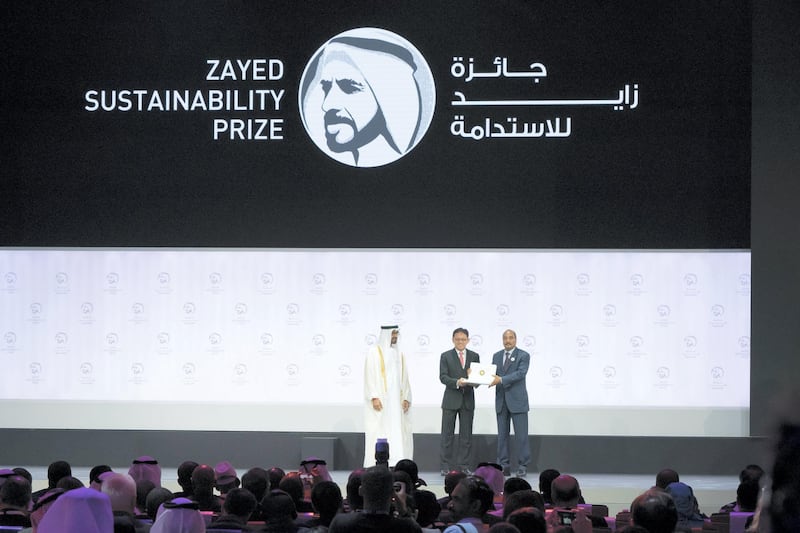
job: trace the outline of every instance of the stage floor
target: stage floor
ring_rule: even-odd
[[[647,475],[589,474],[569,473],[578,479],[585,499],[587,503],[608,505],[611,516],[622,510],[629,508],[631,501],[655,483],[655,473]],[[719,510],[722,505],[735,500],[739,481],[737,476],[699,476],[681,473],[681,481],[692,487],[700,505],[702,512],[708,515]],[[428,489],[440,496],[444,496],[443,478],[439,472],[421,472],[419,477],[426,481]],[[33,491],[47,486],[47,466],[26,466],[34,478]],[[162,485],[171,490],[178,490],[176,468],[162,468]],[[90,467],[73,467],[73,475],[88,485]],[[332,478],[341,486],[343,495],[349,471],[333,471]],[[535,490],[538,489],[538,472],[530,472],[526,478]],[[129,465],[112,467],[115,472],[127,472]],[[239,476],[244,473],[245,469],[236,469]],[[288,471],[292,468],[281,467]]]

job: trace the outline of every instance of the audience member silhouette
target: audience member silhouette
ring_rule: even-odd
[[[539,480],[539,491],[543,498],[546,505],[552,505],[551,492],[551,487],[552,481],[560,475],[560,471],[553,469],[545,469],[540,473]]]
[[[324,460],[314,456],[304,459],[300,464],[299,473],[302,475],[310,475],[312,479],[312,485],[319,481],[332,481],[332,478],[327,469],[327,462]]]
[[[224,500],[229,491],[240,486],[240,482],[235,470],[229,461],[222,461],[216,465],[214,469],[215,473],[215,485],[220,494],[220,497]]]
[[[5,481],[5,480],[14,475],[15,475],[15,473],[12,469],[6,468],[2,469],[0,469],[0,487]]]
[[[180,464],[177,470],[177,482],[181,489],[182,490],[175,493],[175,497],[177,498],[181,497],[190,498],[194,492],[192,482],[192,474],[199,465],[196,461],[187,460]]]
[[[84,487],[83,482],[79,479],[70,475],[61,478],[56,485],[57,488],[61,488],[65,490],[71,490]]]
[[[114,533],[114,522],[110,500],[107,495],[90,488],[78,488],[63,493],[49,508],[36,528],[37,533]]]
[[[152,527],[149,533],[205,533],[206,529],[205,525],[205,521],[198,508],[198,503],[187,498],[180,497],[164,503],[160,507]]]
[[[267,471],[260,467],[253,467],[243,474],[241,480],[242,484],[242,488],[246,489],[252,493],[255,498],[257,503],[256,508],[252,515],[251,520],[263,520],[262,513],[260,507],[260,503],[263,499],[269,487],[269,476]]]
[[[329,533],[359,533],[363,532],[388,533],[421,533],[421,528],[413,518],[394,516],[392,505],[395,494],[392,472],[384,466],[374,466],[366,469],[361,477],[360,493],[363,498],[363,511],[337,514],[329,526]]]
[[[734,508],[731,510],[737,512],[754,512],[757,506],[760,493],[760,486],[759,481],[750,479],[751,480],[742,481],[737,488],[737,497]]]
[[[296,511],[300,513],[306,513],[314,511],[310,502],[304,499],[304,487],[303,482],[298,472],[291,472],[286,474],[279,484],[279,489],[290,495],[294,503]]]
[[[133,528],[137,533],[149,531],[149,525],[135,519],[136,493],[136,483],[130,475],[119,473],[112,473],[104,477],[101,487],[101,492],[109,497],[114,518],[114,522],[115,530]]]
[[[141,480],[146,479],[152,482],[156,486],[161,486],[161,468],[157,460],[150,456],[140,456],[133,460],[128,472],[136,484]]]
[[[771,495],[768,508],[770,533],[787,533],[800,531],[800,425],[797,413],[798,397],[796,394],[793,402],[788,402],[787,406],[790,410],[780,423],[777,435],[774,460],[771,470],[772,475],[771,490]]]
[[[468,476],[465,472],[458,470],[452,470],[445,475],[444,485],[444,489],[447,495],[439,499],[438,501],[442,509],[439,516],[438,522],[444,523],[448,523],[452,522],[452,516],[449,508],[449,504],[451,500],[451,496],[453,491],[459,482]]]
[[[255,496],[246,489],[242,488],[232,488],[227,494],[223,504],[223,510],[221,515],[213,519],[208,528],[238,530],[247,528],[247,524],[256,508],[257,504]]]
[[[100,476],[107,472],[112,472],[111,466],[106,465],[98,465],[93,467],[90,471],[89,476],[90,488],[100,491],[101,489],[101,483]]]
[[[544,511],[535,507],[528,506],[517,509],[508,515],[507,522],[518,528],[521,533],[547,533],[547,528],[545,518]]]
[[[669,468],[665,468],[658,472],[656,476],[655,484],[653,488],[656,488],[664,490],[670,483],[679,482],[679,474],[674,470]]]
[[[434,530],[439,531],[436,525],[437,520],[441,511],[441,507],[434,493],[430,491],[418,489],[415,493],[415,497],[417,508],[417,512],[416,521],[424,531],[429,530]]]
[[[566,475],[562,474],[552,481],[551,489],[552,508],[572,511],[577,510],[578,505],[581,500],[581,490],[577,479],[570,475]],[[593,527],[608,527],[604,518],[590,514],[586,516],[591,522]]]
[[[221,499],[213,493],[215,485],[215,475],[214,470],[210,465],[201,464],[194,469],[191,476],[191,481],[193,489],[192,495],[190,499],[197,502],[200,511],[211,511],[217,513],[221,511]]]
[[[268,520],[264,530],[274,533],[296,533],[308,525],[315,533],[361,531],[400,533],[447,527],[448,533],[484,533],[490,523],[511,522],[511,516],[517,512],[516,527],[523,533],[536,530],[542,523],[554,527],[546,517],[544,495],[532,490],[527,480],[514,477],[504,480],[501,471],[497,480],[490,465],[479,466],[474,477],[454,470],[445,477],[446,497],[437,501],[434,492],[416,489],[426,483],[419,478],[418,464],[408,458],[397,462],[394,473],[384,467],[354,470],[347,479],[347,499],[343,501],[340,486],[313,473],[325,461],[309,457],[300,465],[316,479],[308,498],[299,472],[291,472],[278,482],[279,491],[268,491],[268,487],[282,470],[276,467],[268,471],[259,467],[250,468],[241,478],[242,489],[234,488],[239,482],[234,469],[226,460],[214,468],[185,460],[178,468],[178,481],[182,489],[191,489],[190,503],[182,502],[166,508],[215,512],[214,527],[247,529],[247,520]],[[161,503],[178,500],[171,492],[154,484],[148,477],[157,468],[160,481],[160,467],[147,456],[136,459],[128,472],[136,472],[141,478],[131,491],[132,475],[113,473],[108,465],[96,465],[89,474],[90,484],[108,497],[112,511],[114,531],[147,531],[147,526],[140,519],[146,514],[154,523]],[[631,526],[646,528],[649,533],[702,526],[704,522],[691,487],[680,482],[676,470],[666,468],[657,473],[655,485],[633,501],[631,508]],[[37,492],[39,501],[46,494],[53,499],[38,504],[32,501],[31,483],[11,470],[0,472],[0,525],[26,526],[43,523],[46,509],[53,506],[63,492],[49,486],[80,489],[83,483],[71,476],[71,466],[65,461],[54,461],[48,468],[48,488]],[[764,471],[757,465],[749,465],[740,472],[736,500],[720,510],[754,512],[761,491],[759,484]],[[548,486],[553,507],[575,511],[582,498],[579,483],[573,476],[559,475]],[[798,531],[792,520],[800,517],[800,511],[794,512],[790,498],[779,503],[765,498],[763,528],[777,520],[779,525],[769,532]],[[793,440],[800,432],[796,426],[785,425],[782,429],[776,463],[783,469],[792,470]],[[788,494],[800,503],[800,490],[779,470],[777,479],[771,479],[781,495]],[[401,497],[393,490],[382,492],[380,480],[388,474],[389,481],[403,488],[402,502],[391,503]],[[492,495],[503,493],[503,505],[493,514],[494,504],[484,501],[487,486]],[[212,492],[221,482],[236,499],[227,504]],[[540,488],[552,474],[557,470],[547,469],[539,475]],[[583,514],[596,527],[606,526],[602,518]],[[260,501],[268,506],[273,515],[271,519],[259,508]],[[365,487],[363,477],[372,472],[372,486]],[[341,516],[359,510],[363,516],[357,519]],[[298,518],[298,513],[313,512],[318,515]],[[368,505],[364,494],[373,494],[373,502]],[[24,502],[26,482],[30,499]],[[98,510],[103,504],[89,503]],[[456,531],[451,527],[456,523],[462,524]]]
[[[334,481],[320,481],[314,484],[311,493],[311,500],[314,511],[318,514],[318,518],[315,522],[311,524],[316,532],[322,533],[328,529],[332,520],[342,509],[343,500],[340,488]]]
[[[12,469],[14,473],[23,477],[32,485],[33,483],[33,478],[31,473],[26,469],[22,467],[16,467]]]
[[[32,491],[30,482],[25,478],[17,474],[13,474],[5,479],[0,487],[0,526],[18,526],[27,527],[31,526],[28,509],[31,503],[31,499]]]
[[[269,492],[264,498],[261,503],[261,507],[266,523],[264,531],[275,533],[295,533],[300,529],[295,522],[297,514],[293,498],[283,490],[277,489]]]
[[[505,477],[504,479],[502,467],[498,464],[490,463],[483,463],[478,466],[474,472],[474,475],[483,478],[492,489],[495,498],[500,498],[503,494]]]
[[[58,498],[66,492],[64,489],[55,488],[45,493],[33,506],[29,515],[33,528],[27,528],[23,530],[26,533],[36,528],[52,505]]]
[[[394,472],[403,471],[408,473],[414,485],[414,488],[418,488],[421,486],[427,486],[427,484],[424,480],[419,478],[419,471],[417,463],[410,459],[400,459],[394,467]]]
[[[412,480],[408,473],[404,471],[393,471],[393,477],[395,490],[398,496],[405,495],[405,507],[407,508],[407,512],[413,516],[416,511],[416,496],[415,498],[416,489]]]
[[[648,530],[643,527],[634,525],[629,525],[617,530],[617,533],[649,533]]]
[[[47,488],[36,491],[32,493],[32,501],[35,503],[43,495],[51,489],[56,488],[59,480],[64,477],[70,476],[72,475],[70,463],[62,460],[52,462],[49,466],[47,474],[48,478],[48,484]]]
[[[672,497],[660,488],[653,488],[643,493],[634,499],[631,505],[631,521],[633,525],[645,528],[650,533],[673,533],[678,521],[678,513]]]
[[[363,499],[360,493],[361,480],[365,470],[364,468],[358,468],[350,472],[346,486],[346,499],[344,503],[344,509],[348,512],[360,511],[363,507]]]
[[[740,472],[739,477],[740,482],[743,482],[751,480],[756,481],[760,481],[764,473],[764,469],[758,465],[754,464],[749,464]]]
[[[175,498],[174,494],[168,489],[164,487],[156,487],[147,494],[146,501],[146,506],[145,506],[147,518],[154,522],[158,511],[162,504]]]
[[[531,486],[525,478],[519,477],[510,477],[504,482],[502,493],[502,501],[498,501],[497,493],[495,496],[495,509],[488,512],[484,518],[484,522],[491,525],[505,520],[504,516],[507,516],[506,507],[509,497],[516,492],[530,490]],[[529,503],[526,505],[533,505]]]
[[[525,478],[517,477],[510,477],[504,481],[503,492],[504,499],[515,492],[522,490],[531,490],[532,488],[529,482]]]
[[[740,508],[739,501],[739,490],[743,491],[743,495],[748,508],[750,503],[752,503],[751,497],[754,484],[760,492],[760,482],[765,471],[759,466],[754,464],[750,464],[740,471],[739,478],[740,484],[737,490],[737,499],[729,503],[724,505],[720,508],[720,512],[748,512]],[[758,501],[758,493],[755,500]],[[753,511],[755,507],[749,510]],[[746,487],[741,487],[746,484]]]
[[[452,493],[449,506],[454,524],[444,529],[445,533],[475,533],[487,531],[488,527],[483,522],[484,515],[493,508],[494,492],[482,477],[474,476],[469,476],[459,481]]]
[[[545,506],[542,496],[538,492],[531,490],[521,490],[513,493],[506,498],[502,511],[503,520],[507,520],[509,515],[518,509],[521,509],[527,507],[532,507],[538,509],[544,514]]]
[[[280,482],[286,474],[284,470],[278,467],[272,467],[268,472],[270,485],[268,490],[274,490],[279,489]]]
[[[675,482],[668,484],[665,490],[673,499],[678,515],[678,525],[685,528],[702,527],[704,518],[700,513],[698,503],[691,487],[681,482]]]
[[[521,533],[519,529],[515,526],[507,522],[498,522],[490,527],[488,530],[488,533]]]
[[[146,515],[146,503],[147,495],[153,490],[158,487],[150,480],[146,479],[142,479],[136,483],[136,506],[134,514],[138,516]]]

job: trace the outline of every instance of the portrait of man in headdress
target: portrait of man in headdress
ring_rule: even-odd
[[[435,103],[435,90],[431,73],[423,58],[411,44],[393,33],[373,28],[361,28],[338,35],[323,45],[309,63],[301,81],[300,94],[301,112],[305,128],[317,146],[333,158],[343,163],[360,167],[374,167],[389,163],[403,156],[417,144],[424,134],[431,120]]]

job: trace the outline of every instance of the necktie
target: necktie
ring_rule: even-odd
[[[505,358],[503,366],[503,370],[505,373],[508,369],[510,365],[510,352],[505,352]]]
[[[464,367],[465,363],[463,352],[464,351],[459,351],[458,353],[461,366]]]

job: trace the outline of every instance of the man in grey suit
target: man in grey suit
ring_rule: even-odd
[[[503,468],[504,475],[510,475],[510,456],[509,452],[510,426],[513,421],[518,464],[517,476],[522,477],[527,476],[527,467],[530,460],[530,449],[528,439],[528,418],[529,404],[526,383],[526,377],[530,362],[530,354],[516,347],[516,333],[507,329],[503,334],[503,350],[496,352],[493,356],[492,363],[496,365],[497,372],[490,386],[496,386],[496,395],[495,406],[498,428],[498,444],[497,461]]]
[[[471,442],[475,403],[473,386],[465,383],[470,371],[470,363],[479,362],[479,355],[475,352],[465,349],[470,337],[467,329],[458,327],[453,333],[454,348],[441,354],[440,361],[440,382],[445,385],[442,403],[442,420],[440,457],[441,475],[446,476],[452,466],[468,473],[471,459]],[[454,452],[453,446],[456,417],[459,421],[459,435],[458,458]]]

